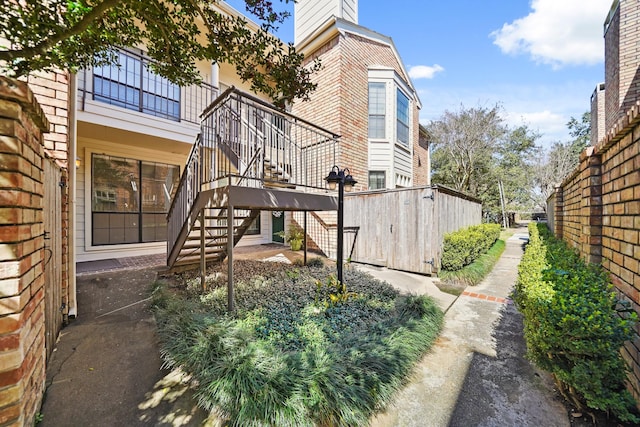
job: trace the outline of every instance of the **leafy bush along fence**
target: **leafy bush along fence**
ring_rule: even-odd
[[[501,228],[499,224],[481,224],[461,229],[445,235],[444,239],[441,266],[443,270],[452,271],[457,271],[476,260],[479,256],[488,251],[500,236]]]
[[[169,366],[180,367],[195,380],[199,405],[207,410],[216,412],[232,426],[330,426],[367,425],[370,416],[383,408],[405,381],[414,365],[432,344],[441,329],[442,313],[429,297],[403,297],[387,283],[380,282],[363,273],[347,270],[344,275],[350,292],[336,287],[334,280],[325,281],[332,270],[325,268],[296,268],[283,270],[269,262],[250,269],[262,274],[244,278],[236,277],[237,312],[232,315],[226,314],[226,287],[219,287],[206,294],[174,295],[161,286],[153,293],[164,357]],[[344,294],[344,298],[331,298],[336,291]]]
[[[560,390],[579,408],[585,403],[588,407],[613,413],[622,421],[639,421],[630,411],[634,404],[633,399],[624,386],[626,367],[620,353],[621,344],[632,337],[632,327],[636,317],[634,313],[621,307],[616,298],[606,274],[599,266],[586,264],[562,242],[551,236],[544,224],[531,223],[529,227],[530,239],[520,264],[515,300],[524,317],[525,328],[524,332],[529,356],[538,366],[552,373]]]

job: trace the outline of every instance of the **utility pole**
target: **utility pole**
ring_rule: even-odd
[[[505,206],[503,185],[501,180],[499,180],[498,183],[500,198],[502,214],[502,218],[503,228],[506,229],[507,227],[507,222]]]

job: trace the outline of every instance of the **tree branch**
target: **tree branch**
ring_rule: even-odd
[[[73,26],[57,34],[50,38],[43,40],[35,46],[14,50],[6,50],[0,51],[0,61],[11,61],[22,58],[28,59],[45,53],[54,46],[61,41],[80,34],[86,30],[93,22],[99,18],[108,10],[116,6],[122,0],[104,0],[103,2],[95,6]]]

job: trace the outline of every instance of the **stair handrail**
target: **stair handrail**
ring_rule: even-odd
[[[210,104],[210,106],[205,109],[201,115],[201,119],[208,114],[223,100],[220,99],[231,93],[234,93],[241,97],[249,100],[272,112],[286,117],[296,122],[300,122],[310,126],[310,127],[331,135],[336,139],[340,138],[340,136],[324,128],[302,118],[296,116],[286,111],[279,109],[265,101],[251,94],[239,90],[234,86],[232,86]]]
[[[259,146],[258,148],[248,164],[247,165],[246,169],[244,172],[240,177],[237,183],[237,186],[241,184],[243,180],[247,178],[247,174],[253,164],[256,163],[261,153],[261,149]]]
[[[199,152],[201,144],[201,137],[199,133],[196,137],[196,141],[191,149],[184,168],[174,196],[171,204],[169,209],[167,213],[167,220],[171,217],[173,209],[174,209],[178,199],[178,194],[180,194],[183,186],[186,185],[185,182],[188,177],[187,171],[194,161],[194,156]]]
[[[293,177],[292,185],[317,189],[322,187],[325,172],[334,164],[339,135],[275,107],[253,95],[240,91],[233,86],[226,90],[205,108],[200,116],[201,129],[191,149],[167,215],[168,224],[167,247],[168,253],[172,253],[182,237],[188,234],[195,221],[194,209],[206,184],[228,177],[226,185],[231,185],[231,177],[241,176],[236,184],[251,180],[250,173],[259,158],[265,159],[267,138],[273,137],[283,144],[270,153],[270,159]],[[219,149],[224,146],[238,158],[232,168],[223,155],[219,158]],[[269,115],[282,118],[287,127],[278,127],[277,121],[268,120]],[[263,170],[256,178],[264,183],[265,178]],[[314,153],[307,150],[319,149]]]

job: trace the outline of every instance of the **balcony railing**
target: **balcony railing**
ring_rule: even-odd
[[[335,162],[338,136],[306,121],[292,115],[274,109],[271,105],[248,94],[234,89],[226,92],[202,113],[201,133],[202,155],[201,183],[213,186],[232,185],[255,187],[271,186],[294,188],[304,192],[325,191],[325,177]]]
[[[218,95],[218,90],[214,87],[205,83],[180,87],[155,73],[149,68],[150,60],[143,55],[126,50],[122,50],[117,53],[118,65],[108,65],[96,67],[90,70],[84,70],[78,75],[79,108],[84,111],[87,100],[97,101],[161,118],[174,121],[181,121],[196,124],[200,123],[200,114]]]
[[[270,105],[250,95],[231,88],[225,92],[205,110],[202,116],[201,131],[193,147],[183,171],[180,183],[168,214],[168,254],[172,251],[181,229],[188,219],[200,191],[229,185],[258,188],[283,188],[300,192],[325,192],[325,177],[335,163],[339,136],[292,115],[276,110]]]

